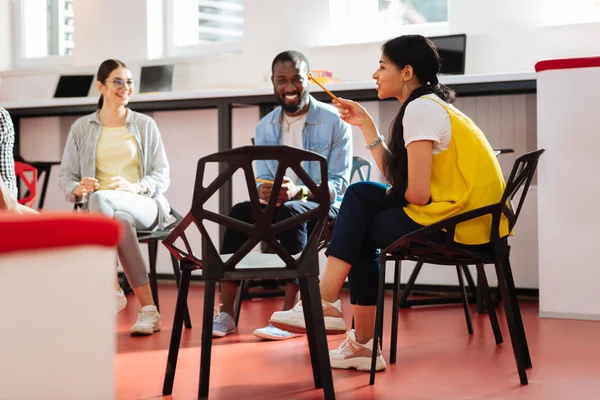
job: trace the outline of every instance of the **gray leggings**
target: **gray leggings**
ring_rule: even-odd
[[[89,196],[88,207],[89,212],[102,214],[118,220],[122,223],[123,235],[118,247],[118,255],[125,274],[132,287],[135,288],[147,283],[148,279],[146,268],[137,239],[136,230],[145,230],[152,229],[157,225],[158,215],[158,206],[151,198],[129,192],[112,190],[98,190]]]

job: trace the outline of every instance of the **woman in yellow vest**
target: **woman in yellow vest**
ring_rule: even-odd
[[[379,66],[374,75],[379,99],[397,98],[402,105],[392,125],[389,140],[385,143],[370,115],[360,104],[347,100],[334,101],[340,112],[341,119],[361,129],[368,149],[390,185],[371,182],[362,182],[351,185],[345,194],[335,226],[331,243],[327,251],[328,260],[320,285],[327,333],[342,333],[347,330],[342,315],[339,294],[345,278],[349,277],[351,302],[353,306],[355,329],[347,332],[347,338],[339,348],[330,352],[331,365],[335,368],[354,368],[367,372],[370,368],[379,268],[376,249],[385,248],[401,237],[418,229],[458,214],[499,201],[505,185],[499,164],[488,141],[473,121],[453,106],[454,92],[440,83],[437,76],[442,62],[432,41],[420,35],[406,35],[390,40],[383,45]],[[491,218],[482,218],[457,226],[454,241],[466,245],[481,245],[489,242]],[[291,310],[274,313],[271,319],[273,325],[291,332],[305,332],[302,308],[300,303]],[[376,369],[385,370],[386,364],[379,350]],[[507,224],[503,223],[501,235],[507,235]]]

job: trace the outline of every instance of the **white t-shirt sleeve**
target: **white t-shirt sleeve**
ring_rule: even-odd
[[[435,154],[447,149],[450,142],[451,127],[448,113],[444,107],[435,101],[428,99],[419,98],[409,103],[406,108],[403,123],[405,147],[414,141],[427,140],[434,142],[433,154]]]

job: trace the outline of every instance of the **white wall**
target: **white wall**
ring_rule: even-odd
[[[75,24],[74,29],[75,47],[73,59],[73,64],[77,66],[97,65],[105,59],[112,58],[121,59],[125,62],[147,60],[149,56],[148,47],[148,39],[153,37],[148,31],[149,14],[148,9],[154,2],[147,0],[130,0],[126,1],[114,0],[79,0],[73,2]]]

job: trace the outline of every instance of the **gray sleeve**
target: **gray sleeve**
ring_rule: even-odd
[[[15,172],[13,152],[15,136],[14,127],[9,113],[4,109],[0,107],[0,176],[9,190],[17,197],[17,190]]]
[[[352,131],[351,126],[340,119],[335,122],[333,129],[333,135],[332,148],[330,153],[330,157],[328,161],[328,173],[329,179],[328,183],[330,192],[330,199],[332,202],[341,198],[349,185],[350,174],[352,165]]]
[[[71,126],[68,136],[61,161],[58,182],[60,187],[68,201],[73,202],[75,201],[75,197],[73,196],[73,192],[78,185],[81,178],[81,171],[79,157],[80,153],[76,138],[79,127],[77,121]]]
[[[169,170],[169,166],[159,130],[154,120],[151,120],[148,127],[151,138],[151,148],[146,150],[150,152],[148,155],[150,162],[150,168],[145,175],[140,181],[148,190],[148,196],[153,197],[166,192],[170,184]]]

